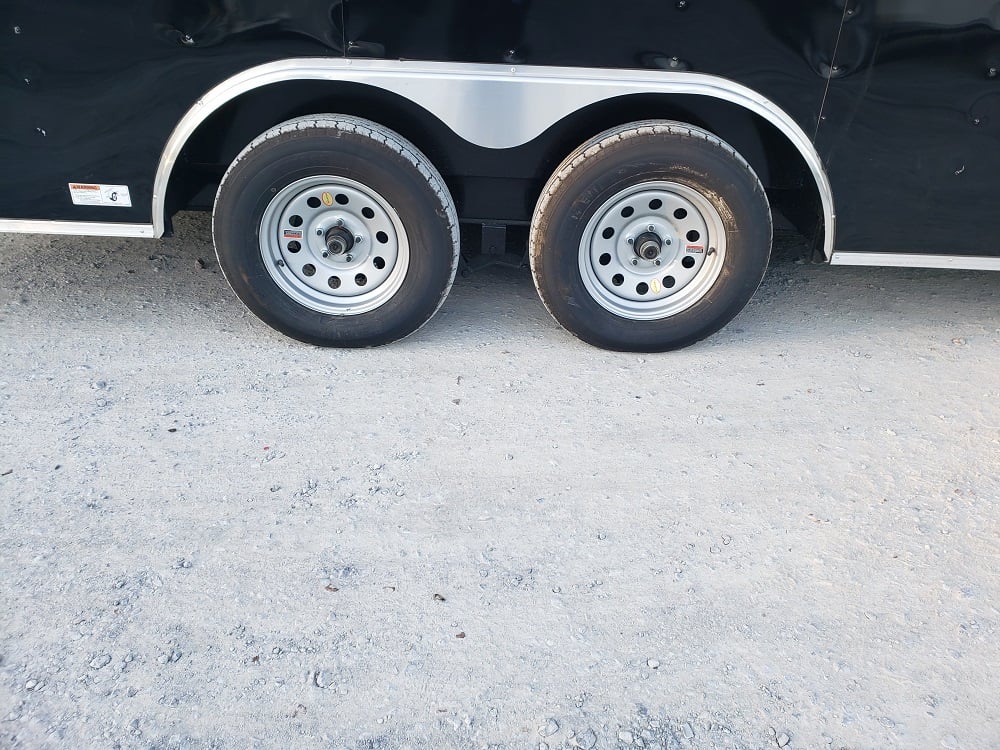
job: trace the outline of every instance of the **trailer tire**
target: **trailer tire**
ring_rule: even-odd
[[[686,124],[666,121],[643,121],[608,130],[576,149],[545,184],[532,220],[529,244],[532,274],[542,302],[561,325],[586,342],[611,350],[656,352],[682,348],[713,334],[736,316],[752,297],[763,277],[770,256],[772,229],[770,208],[761,183],[749,165],[730,146],[708,132]]]
[[[220,266],[236,294],[255,315],[280,332],[304,342],[322,346],[361,347],[381,345],[405,337],[423,326],[441,306],[453,283],[460,255],[457,213],[446,184],[431,163],[409,140],[373,122],[350,116],[320,115],[290,120],[262,134],[241,152],[222,179],[214,206],[213,237]]]

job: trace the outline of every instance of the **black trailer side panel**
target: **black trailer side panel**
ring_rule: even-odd
[[[228,0],[224,3],[163,0],[68,2],[28,2],[16,0],[0,4],[0,215],[4,218],[134,223],[151,222],[152,184],[161,153],[174,126],[204,92],[228,77],[259,63],[299,56],[342,56],[344,51],[342,3],[304,0]],[[68,185],[72,183],[94,183],[130,186],[131,207],[73,205]]]
[[[1000,21],[994,0],[622,0],[277,0],[158,0],[31,3],[13,0],[0,5],[0,218],[150,224],[154,175],[168,137],[184,113],[212,86],[257,64],[297,57],[359,57],[610,69],[639,69],[707,73],[745,85],[773,101],[812,136],[830,174],[838,217],[838,250],[997,255],[1000,216],[991,199],[1000,181]],[[460,143],[454,134],[442,136],[441,166],[452,164],[458,203],[471,206],[464,217],[524,221],[540,171],[553,166],[537,157],[549,144],[527,144],[512,155]],[[131,207],[74,205],[69,188],[71,182],[130,186]],[[201,155],[215,174],[233,153]],[[510,216],[485,215],[483,204],[498,206]]]
[[[838,211],[838,245],[840,250],[933,253],[945,255],[1000,255],[1000,207],[996,198],[1000,182],[1000,5],[992,0],[866,0],[850,3],[817,143],[833,183]]]

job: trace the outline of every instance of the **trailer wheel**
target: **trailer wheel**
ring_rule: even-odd
[[[530,260],[535,283],[544,304],[559,323],[582,340],[606,349],[650,352],[671,350],[692,344],[719,330],[745,307],[762,280],[770,254],[772,231],[770,208],[760,182],[748,164],[729,145],[702,129],[675,122],[643,121],[612,129],[583,144],[563,162],[544,188],[533,217],[530,238]]]
[[[236,159],[221,182],[214,209],[213,233],[219,264],[236,294],[254,314],[282,333],[315,345],[353,347],[382,345],[411,334],[430,319],[443,302],[453,282],[459,258],[458,221],[454,203],[438,171],[412,144],[397,134],[370,121],[347,116],[329,115],[299,118],[273,128],[254,140]]]

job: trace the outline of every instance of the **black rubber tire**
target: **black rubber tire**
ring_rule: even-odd
[[[454,281],[459,255],[458,221],[454,203],[439,173],[418,149],[399,135],[371,121],[343,115],[316,115],[286,122],[262,134],[238,156],[221,182],[214,209],[213,234],[219,264],[236,295],[261,320],[284,334],[312,345],[344,347],[367,347],[385,344],[405,337],[423,326],[441,306]],[[258,239],[262,217],[273,195],[296,180],[317,175],[348,178],[371,188],[386,199],[400,217],[409,241],[409,265],[399,290],[376,309],[358,314],[330,314],[307,308],[282,291],[265,267]]]
[[[536,287],[545,306],[561,325],[582,340],[602,348],[621,351],[658,352],[686,347],[716,332],[741,312],[761,283],[770,255],[772,235],[771,211],[761,183],[749,165],[732,148],[709,132],[679,122],[643,121],[614,128],[585,143],[568,157],[546,184],[535,211],[530,234],[530,261]],[[598,303],[585,286],[580,268],[581,241],[589,221],[607,201],[628,187],[650,181],[673,181],[697,191],[717,209],[725,228],[726,252],[724,264],[716,282],[691,306],[668,317],[652,320],[636,320],[619,316]]]

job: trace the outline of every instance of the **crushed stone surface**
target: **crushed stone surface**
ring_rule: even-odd
[[[460,278],[440,313],[418,333],[394,346],[360,351],[321,350],[283,338],[248,313],[229,290],[211,254],[208,216],[183,213],[175,237],[161,241],[1,235],[0,257],[0,748],[334,748],[743,749],[988,748],[1000,743],[1000,273],[835,268],[795,263],[796,249],[780,251],[753,303],[721,333],[694,347],[667,355],[618,354],[587,347],[558,328],[538,301],[528,271],[494,268]]]

